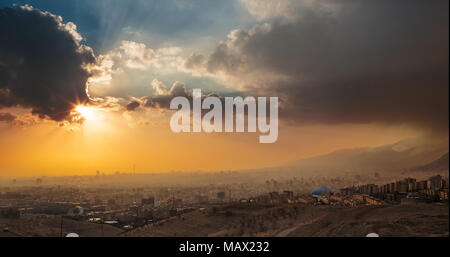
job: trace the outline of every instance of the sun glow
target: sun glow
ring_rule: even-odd
[[[94,120],[96,119],[96,115],[95,110],[94,108],[81,105],[80,105],[75,108],[75,109],[79,114],[87,120]]]

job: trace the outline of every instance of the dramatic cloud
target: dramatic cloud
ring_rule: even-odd
[[[90,75],[83,67],[96,61],[92,49],[81,44],[82,37],[78,33],[74,23],[62,23],[62,18],[47,12],[42,12],[29,6],[21,7],[0,9],[0,107],[18,106],[31,109],[33,114],[57,121],[70,121],[73,105],[88,102],[89,98],[86,92],[86,84]]]
[[[140,107],[140,103],[137,101],[133,101],[129,103],[126,106],[127,111],[134,111],[138,108]]]
[[[338,11],[340,6],[338,1],[330,0],[319,0],[321,1],[313,0],[240,0],[248,11],[251,14],[259,21],[274,19],[285,19],[291,21],[296,19],[306,10],[313,8],[317,9],[321,9],[321,11],[329,12]]]
[[[236,30],[230,33],[227,40],[220,43],[211,54],[194,54],[184,63],[187,69],[228,78],[229,85],[236,86],[248,94],[259,94],[277,96],[281,97],[280,116],[291,121],[303,123],[366,123],[375,122],[393,124],[410,124],[445,131],[448,127],[448,1],[348,1],[337,3],[331,7],[317,4],[302,4],[297,18],[286,21],[275,21],[254,27],[248,31]],[[269,1],[247,1],[255,11]]]
[[[4,122],[8,123],[13,122],[16,118],[17,117],[9,113],[0,113],[0,122]]]
[[[173,83],[172,87],[168,91],[166,86],[161,82],[156,79],[152,81],[152,85],[156,92],[153,96],[149,97],[144,97],[143,99],[145,107],[156,108],[169,109],[170,105],[170,101],[175,97],[182,96],[187,98],[192,99],[191,95],[187,93],[185,84],[178,82]]]
[[[299,8],[304,1],[298,0],[280,0],[276,1],[270,0],[240,0],[248,10],[251,15],[255,16],[258,20],[262,20],[274,17],[280,17],[290,19],[294,19],[298,16]]]
[[[155,93],[151,96],[141,98],[142,106],[151,108],[162,109],[169,109],[171,100],[176,97],[181,96],[187,98],[192,106],[193,97],[191,92],[188,92],[184,83],[178,81],[174,82],[170,89],[162,82],[156,79],[154,79],[151,84],[153,88]],[[224,97],[229,95],[220,95],[213,93],[208,93],[202,92],[201,98],[204,99],[211,96],[218,97],[221,101],[224,105]],[[129,103],[131,104],[138,101],[135,100]],[[202,110],[206,113],[208,111]]]
[[[146,69],[150,64],[155,54],[154,50],[147,48],[145,44],[128,41],[123,41],[120,49],[128,59],[125,62],[127,66],[131,68],[142,69]]]
[[[89,65],[88,70],[93,74],[89,79],[89,94],[92,98],[107,96],[128,98],[131,96],[139,97],[146,96],[152,93],[151,87],[145,86],[156,77],[163,77],[173,79],[174,74],[181,73],[180,69],[184,69],[183,64],[183,59],[179,55],[181,48],[173,46],[154,49],[146,46],[145,44],[131,41],[121,41],[120,45],[104,54],[97,56],[97,62],[93,65]]]

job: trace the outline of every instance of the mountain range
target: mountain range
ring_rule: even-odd
[[[448,170],[449,165],[448,148],[449,150],[448,141],[437,142],[419,142],[415,140],[404,140],[396,143],[377,147],[358,148],[338,150],[330,153],[313,157],[298,160],[283,167],[286,170],[292,170],[296,172],[307,173],[313,172],[317,174],[325,175],[329,172],[335,174],[341,172],[388,171],[423,170],[430,171],[434,169],[439,170]]]

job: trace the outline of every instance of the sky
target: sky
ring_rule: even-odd
[[[203,171],[254,169],[283,165],[296,160],[347,148],[380,146],[411,138],[420,138],[432,141],[448,141],[448,1],[387,1],[241,0],[219,1],[212,0],[126,1],[115,0],[15,1],[0,1],[0,176],[17,176],[93,174],[98,170],[106,173],[129,172],[136,166],[136,172]],[[166,107],[169,100],[178,95],[190,97],[194,88],[201,88],[203,93],[221,96],[279,96],[279,140],[272,144],[259,144],[257,133],[174,134],[170,129],[169,123],[172,112]]]

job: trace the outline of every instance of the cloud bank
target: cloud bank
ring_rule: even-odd
[[[18,106],[31,109],[32,113],[40,117],[58,121],[72,121],[71,112],[75,104],[87,103],[89,98],[86,92],[86,84],[90,75],[84,67],[95,62],[95,57],[91,48],[81,44],[82,38],[77,31],[74,23],[63,23],[61,18],[50,13],[37,10],[29,6],[0,9],[0,108]]]
[[[279,96],[281,100],[280,118],[297,123],[366,123],[407,124],[443,132],[448,130],[448,1],[345,1],[332,4],[328,0],[316,5],[310,1],[283,1],[276,6],[280,13],[275,16],[283,17],[282,13],[286,6],[299,6],[296,12],[287,13],[285,18],[255,26],[249,30],[235,30],[209,54],[194,53],[184,64],[187,69],[228,78],[229,85],[238,87],[248,94]],[[265,9],[276,1],[246,1],[249,11],[262,19],[266,17]]]
[[[0,108],[18,106],[31,109],[33,114],[57,121],[70,121],[73,104],[90,102],[85,84],[90,83],[90,95],[100,99],[123,99],[123,110],[134,111],[141,107],[168,108],[171,99],[176,96],[191,97],[184,83],[176,82],[169,88],[157,79],[150,83],[156,76],[166,82],[180,80],[192,87],[197,87],[187,78],[217,79],[220,83],[237,89],[242,96],[280,96],[280,119],[297,124],[320,123],[325,124],[360,123],[406,124],[448,133],[448,1],[361,1],[263,0],[241,0],[245,8],[261,23],[247,30],[238,29],[230,32],[227,39],[219,43],[211,53],[194,53],[184,62],[180,47],[149,48],[143,43],[124,41],[116,48],[96,58],[90,48],[82,44],[82,39],[73,23],[63,23],[62,18],[27,6],[0,10]]]

